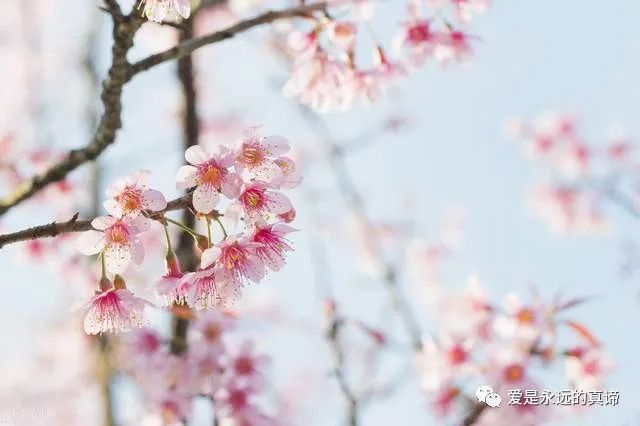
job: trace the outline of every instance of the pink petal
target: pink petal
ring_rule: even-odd
[[[185,158],[190,164],[194,165],[198,165],[208,161],[209,157],[204,151],[202,147],[198,145],[194,146],[190,146],[185,152]]]
[[[123,220],[131,233],[135,234],[139,234],[148,231],[151,225],[151,220],[143,216],[137,216],[135,217],[128,217]]]
[[[201,213],[209,213],[215,208],[218,203],[219,199],[219,193],[210,185],[199,185],[196,189],[193,194],[193,205],[196,210]]]
[[[229,173],[223,178],[222,187],[222,193],[227,197],[231,199],[236,198],[240,194],[240,190],[242,185],[242,181],[238,175],[234,173]]]
[[[246,262],[246,274],[247,278],[254,282],[259,282],[263,278],[265,274],[265,270],[263,262],[256,257],[254,257]]]
[[[285,235],[292,232],[296,232],[299,230],[286,224],[280,223],[276,223],[278,224],[273,225],[272,230],[274,232],[283,235]]]
[[[276,192],[272,192],[268,194],[267,208],[268,206],[269,211],[275,214],[281,214],[285,213],[291,209],[291,203],[288,197],[282,193]]]
[[[279,136],[270,136],[265,138],[261,141],[261,145],[262,145],[267,149],[270,156],[278,156],[283,154],[289,151],[290,147],[288,140],[286,138]]]
[[[147,189],[142,193],[143,199],[143,203],[146,208],[153,211],[160,211],[165,209],[167,205],[166,200],[162,193],[156,190],[151,189]]]
[[[144,259],[144,253],[145,255],[144,246],[141,242],[137,241],[133,243],[132,243],[130,247],[131,255],[131,260],[137,265],[141,265]]]
[[[176,179],[178,189],[186,189],[191,188],[197,185],[197,179],[196,181],[197,172],[197,168],[192,166],[186,165],[188,166],[182,166],[178,171]]]

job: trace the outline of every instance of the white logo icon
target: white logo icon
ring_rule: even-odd
[[[499,406],[501,402],[501,398],[499,394],[495,393],[491,387],[484,385],[486,386],[481,386],[477,388],[475,394],[479,402],[484,402],[489,406],[494,408]]]
[[[491,393],[486,396],[486,397],[485,401],[487,405],[494,408],[499,407],[499,406],[501,402],[501,397],[499,394],[495,393]]]

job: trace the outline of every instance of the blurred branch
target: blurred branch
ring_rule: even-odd
[[[91,223],[93,219],[89,220],[78,220],[79,213],[76,213],[71,219],[65,222],[53,222],[49,224],[37,226],[9,234],[0,235],[0,249],[9,244],[35,239],[55,237],[62,234],[87,231],[93,229]],[[165,213],[171,211],[188,209],[191,205],[191,194],[189,194],[171,201],[167,205],[166,209],[159,212],[148,212],[147,216],[151,219],[161,221]]]
[[[277,20],[296,17],[311,17],[313,12],[325,10],[327,6],[326,2],[313,3],[315,4],[306,5],[275,11],[269,11],[252,18],[237,23],[227,28],[204,36],[183,41],[176,46],[165,51],[150,56],[131,65],[129,72],[129,79],[137,74],[167,61],[184,57],[193,53],[196,49],[232,38],[238,34],[261,25],[271,23]]]
[[[335,360],[333,369],[333,373],[344,396],[348,405],[348,426],[358,426],[359,398],[351,388],[344,373],[345,365],[345,354],[339,338],[339,333],[344,322],[336,316],[336,308],[332,308],[329,314],[329,322],[326,333],[326,336],[334,356]]]
[[[70,151],[65,158],[42,173],[34,176],[24,182],[10,196],[0,200],[0,217],[50,184],[64,179],[68,174],[83,164],[96,159],[101,153],[115,141],[116,133],[121,127],[121,101],[123,88],[133,76],[164,62],[185,57],[200,47],[226,40],[240,33],[261,25],[270,23],[280,19],[296,17],[310,17],[312,12],[326,9],[326,2],[318,3],[275,11],[269,11],[250,19],[244,20],[225,29],[202,37],[183,41],[177,46],[164,52],[150,56],[132,65],[127,60],[127,55],[133,44],[135,34],[145,21],[135,7],[128,16],[119,16],[112,14],[114,43],[112,49],[112,61],[107,77],[104,81],[101,97],[104,110],[91,142],[83,148]]]
[[[182,151],[199,143],[199,120],[197,108],[197,94],[193,59],[190,54],[179,59],[177,65],[177,74],[182,93],[183,103],[182,130]],[[174,315],[172,321],[171,353],[181,354],[187,348],[186,339],[189,323],[187,319]],[[177,248],[177,252],[182,264],[189,269],[195,268],[197,261],[194,254],[190,237],[182,233]],[[184,22],[184,27],[180,34],[180,44],[185,43],[193,38],[193,21],[197,12]],[[186,225],[193,228],[195,224],[194,215],[184,214],[183,221]]]
[[[337,181],[341,193],[349,206],[365,228],[364,234],[368,241],[370,248],[374,250],[383,267],[383,282],[387,291],[392,305],[402,321],[408,333],[415,351],[420,351],[422,347],[421,332],[410,306],[402,294],[396,269],[392,263],[384,260],[380,243],[376,235],[376,231],[368,216],[361,196],[350,176],[343,156],[343,152],[335,142],[326,124],[318,115],[307,109],[303,108],[306,117],[314,126],[320,134],[321,139],[328,151],[328,159]]]

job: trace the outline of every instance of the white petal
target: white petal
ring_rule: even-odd
[[[91,223],[93,227],[94,228],[98,230],[104,230],[108,228],[114,224],[117,220],[115,217],[107,216],[99,216],[101,217],[96,217]]]
[[[186,189],[191,188],[197,185],[196,177],[197,175],[197,168],[192,166],[182,166],[178,171],[176,179],[178,189]]]
[[[196,210],[201,213],[210,213],[216,206],[218,202],[219,198],[219,194],[212,185],[201,185],[196,188],[193,194],[193,205]]]
[[[132,255],[129,245],[111,244],[106,247],[103,255],[104,255],[106,267],[108,271],[117,274],[123,273],[131,260]]]
[[[209,158],[200,145],[196,145],[188,148],[185,152],[185,158],[190,164],[197,165],[201,164],[207,161]]]
[[[77,246],[79,251],[83,254],[88,255],[92,255],[96,254],[100,252],[104,246],[104,233],[93,230],[85,232],[81,234],[77,241]]]
[[[217,261],[221,253],[220,248],[214,246],[205,250],[202,254],[200,267],[203,269],[207,268]]]
[[[113,216],[118,217],[122,216],[122,210],[118,202],[116,202],[113,198],[109,198],[103,202],[103,205],[106,211]]]
[[[180,16],[181,16],[185,19],[189,19],[191,9],[190,4],[190,0],[174,0],[174,7]]]

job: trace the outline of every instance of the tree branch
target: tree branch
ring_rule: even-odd
[[[93,229],[91,224],[92,220],[78,220],[79,213],[76,213],[71,219],[65,222],[54,222],[49,224],[32,227],[24,230],[4,235],[0,235],[0,249],[9,244],[35,239],[55,237],[62,234],[88,231]],[[191,194],[189,194],[168,202],[166,209],[159,212],[148,212],[147,216],[151,219],[161,221],[166,212],[185,209],[190,207],[191,203]]]
[[[70,151],[65,158],[42,173],[34,176],[23,183],[10,196],[0,200],[0,217],[50,184],[62,180],[71,172],[85,163],[94,160],[109,146],[114,143],[117,130],[121,128],[121,101],[123,87],[132,77],[163,62],[184,57],[201,47],[223,41],[249,29],[281,19],[296,17],[310,17],[314,11],[320,11],[326,8],[326,2],[318,3],[275,11],[270,11],[238,23],[226,29],[198,38],[185,41],[173,48],[161,53],[150,56],[132,65],[127,62],[127,53],[132,47],[135,34],[145,21],[134,8],[131,14],[114,20],[112,62],[108,75],[104,82],[101,96],[104,111],[91,142],[83,148]]]
[[[281,19],[297,17],[312,17],[312,12],[325,10],[327,6],[327,2],[319,2],[312,4],[306,5],[275,11],[269,11],[255,17],[242,21],[227,28],[204,36],[184,41],[172,48],[160,53],[152,55],[133,64],[130,69],[130,78],[137,74],[167,61],[184,57],[191,54],[197,49],[201,47],[223,41],[231,38],[240,33],[261,25],[270,23]]]
[[[129,78],[128,70],[130,66],[126,58],[128,52],[133,45],[134,35],[143,23],[144,19],[134,14],[122,19],[113,19],[113,31],[114,43],[112,49],[112,62],[106,78],[103,83],[101,98],[104,109],[97,128],[91,141],[86,147],[70,151],[64,159],[44,172],[31,178],[18,187],[14,193],[5,199],[0,200],[0,216],[22,202],[28,199],[48,185],[63,179],[72,171],[84,163],[94,160],[110,145],[114,142],[117,130],[121,127],[121,99],[123,86],[128,82]]]

